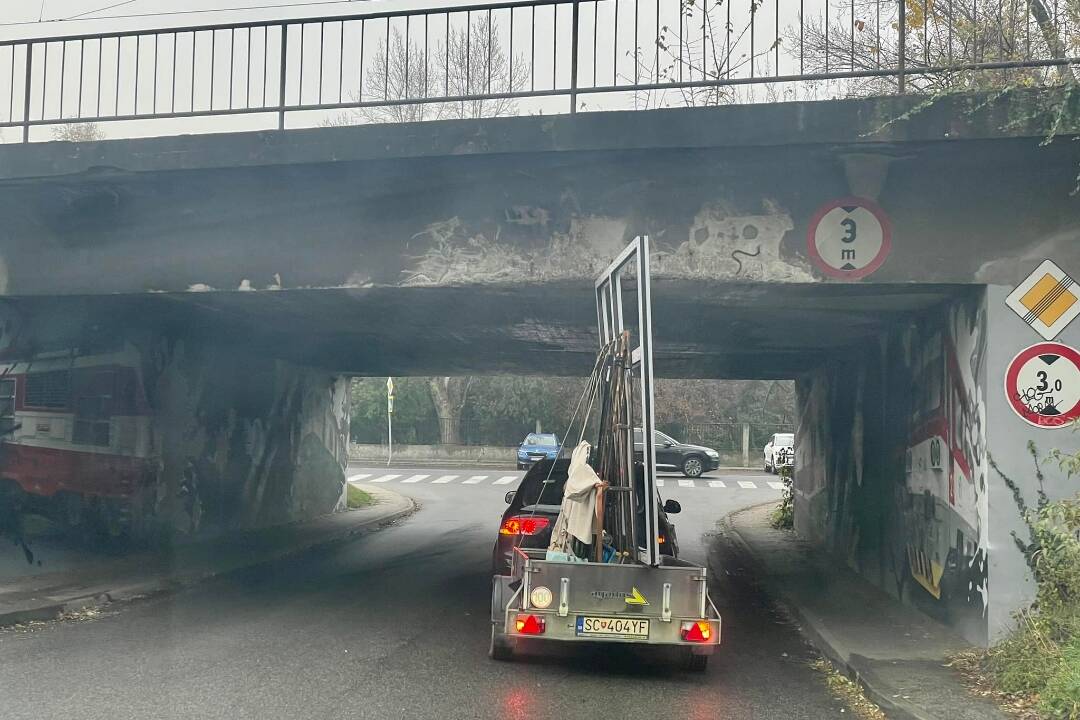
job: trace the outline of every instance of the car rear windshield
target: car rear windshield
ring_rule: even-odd
[[[529,445],[550,446],[558,446],[558,440],[555,434],[540,434],[534,433],[527,436],[523,444]]]
[[[516,499],[523,506],[538,504],[543,505],[558,505],[562,502],[564,488],[568,475],[569,462],[565,460],[554,461],[554,469],[551,461],[546,461],[536,464],[527,472],[518,489]]]
[[[793,445],[794,439],[793,434],[785,434],[783,435],[777,435],[775,441],[774,445],[780,447],[789,447]]]

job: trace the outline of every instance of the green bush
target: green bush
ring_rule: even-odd
[[[1029,613],[1020,613],[1018,629],[991,650],[988,657],[988,668],[995,679],[997,687],[1005,693],[1016,695],[1037,695],[1045,688],[1054,675],[1062,654],[1057,643],[1051,640],[1043,617]]]
[[[774,509],[770,516],[770,520],[772,527],[779,529],[793,529],[794,513],[793,490],[792,485],[791,468],[785,467],[780,469],[780,474],[783,480],[784,486],[780,503]]]
[[[1036,598],[1030,609],[1019,613],[1017,630],[987,653],[987,667],[1001,692],[1037,697],[1040,714],[1048,718],[1080,720],[1080,495],[1068,499],[1051,502],[1042,489],[1043,476],[1036,459],[1035,467],[1038,484],[1038,505],[1034,508],[1027,507],[1016,484],[1002,473],[991,459],[991,464],[1012,491],[1028,531],[1028,540],[1013,535],[1037,583]],[[1055,457],[1072,476],[1074,468],[1066,464],[1060,455]],[[1037,457],[1034,446],[1028,445],[1033,457]]]
[[[1039,709],[1045,715],[1052,718],[1060,718],[1066,720],[1080,720],[1080,636],[1074,636],[1065,648],[1053,672],[1040,696]]]

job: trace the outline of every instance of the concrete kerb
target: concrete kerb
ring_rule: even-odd
[[[54,620],[67,613],[99,608],[111,604],[124,603],[169,594],[194,585],[241,570],[259,566],[319,548],[337,544],[374,531],[412,514],[418,509],[418,504],[411,498],[384,488],[371,488],[365,490],[380,499],[378,504],[387,504],[386,511],[369,516],[357,523],[275,552],[261,555],[249,562],[174,576],[155,576],[148,580],[96,590],[89,594],[74,595],[59,602],[55,599],[6,612],[0,612],[0,628],[27,622]]]
[[[762,581],[770,595],[794,618],[807,641],[846,676],[861,687],[869,699],[881,708],[891,720],[937,720],[937,718],[905,703],[895,688],[887,687],[863,662],[862,656],[851,653],[842,642],[823,629],[823,624],[803,608],[780,586],[763,574]],[[736,542],[743,552],[758,564],[763,565],[761,558],[743,538],[734,526],[732,519],[734,515],[767,505],[775,505],[773,501],[744,508],[730,513],[721,520],[721,526],[726,535]]]

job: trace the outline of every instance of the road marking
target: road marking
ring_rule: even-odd
[[[517,476],[505,476],[495,480],[493,484],[497,485],[501,485],[513,483],[519,479]]]
[[[358,482],[370,477],[371,477],[371,474],[364,473],[366,474],[358,474],[348,477],[349,482]]]
[[[720,480],[708,480],[709,487],[716,488],[725,488],[726,484]]]
[[[784,489],[784,483],[775,481],[768,481],[769,487],[776,490],[780,490]]]
[[[655,483],[656,487],[664,487],[665,483],[664,479],[660,478],[656,478]]]
[[[417,474],[419,475],[414,475],[402,480],[402,483],[417,483],[431,476],[427,474]]]
[[[691,488],[695,487],[694,481],[690,479],[680,479],[677,484],[681,487],[686,487]]]
[[[464,481],[463,480],[463,484],[479,484],[489,476],[483,475],[480,476],[473,476]]]
[[[370,481],[376,483],[385,483],[400,477],[400,474],[390,474],[375,478]]]
[[[744,489],[756,489],[757,485],[753,482],[749,481],[738,481],[739,486]]]
[[[451,482],[459,476],[456,475],[445,475],[433,480],[433,484],[445,484]]]

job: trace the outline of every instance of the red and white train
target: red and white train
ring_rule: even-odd
[[[26,360],[0,363],[0,502],[20,510],[34,510],[71,526],[89,525],[114,536],[129,531],[140,492],[152,482],[154,466],[151,414],[143,387],[137,350],[130,347],[116,352],[77,356],[69,352],[42,353]]]

